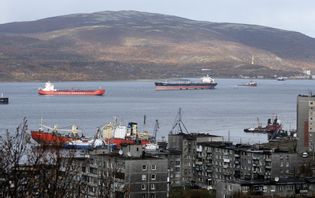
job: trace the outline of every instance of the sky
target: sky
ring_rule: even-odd
[[[315,38],[315,0],[0,0],[0,24],[19,21],[27,21],[40,19],[55,16],[79,13],[89,13],[101,11],[135,10],[140,11],[173,15],[190,19],[214,22],[228,22],[235,23],[254,24],[295,31],[300,32]]]

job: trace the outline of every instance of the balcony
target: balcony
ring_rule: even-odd
[[[224,163],[223,168],[228,168],[230,166],[225,164]]]

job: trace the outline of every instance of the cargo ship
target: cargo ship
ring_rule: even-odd
[[[57,126],[52,127],[46,126],[41,124],[41,126],[39,130],[33,131],[31,131],[31,136],[37,143],[47,145],[51,145],[62,146],[68,142],[80,140],[83,137],[79,137],[77,128],[74,124],[70,130],[58,129]],[[65,132],[69,132],[67,134],[63,133]]]
[[[53,84],[50,82],[46,82],[44,88],[39,88],[38,90],[38,94],[41,95],[74,95],[91,96],[100,96],[104,95],[105,91],[105,89],[86,90],[78,90],[74,89],[64,90],[59,90],[55,89]]]
[[[42,145],[51,146],[55,146],[62,147],[68,149],[74,149],[89,150],[96,149],[101,147],[105,147],[105,142],[104,142],[102,137],[100,137],[100,133],[98,129],[95,136],[92,138],[87,138],[83,135],[79,136],[77,132],[80,132],[76,126],[74,124],[70,130],[64,129],[59,129],[55,126],[52,128],[48,126],[42,125],[41,125],[40,129],[36,131],[31,131],[31,137],[38,143]],[[69,132],[66,135],[65,132]]]
[[[113,145],[117,146],[115,148],[119,148],[123,145],[127,145],[140,144],[144,146],[145,146],[152,143],[150,140],[150,136],[148,132],[146,131],[142,132],[138,131],[138,127],[137,123],[133,122],[129,122],[127,126],[125,126],[118,124],[114,122],[111,122],[102,127],[103,134],[103,137],[106,144]]]
[[[200,81],[194,81],[187,79],[168,80],[166,81],[155,82],[155,90],[159,91],[162,90],[189,90],[208,89],[214,89],[217,84],[215,81],[213,81],[215,80],[208,75],[201,78]]]

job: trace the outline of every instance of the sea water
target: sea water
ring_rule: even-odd
[[[224,136],[226,140],[245,143],[264,142],[268,141],[266,135],[256,134],[248,134],[243,132],[243,128],[256,127],[259,121],[263,126],[267,123],[267,119],[277,116],[281,121],[284,128],[288,130],[296,128],[296,99],[298,94],[309,94],[314,88],[315,81],[309,80],[290,80],[282,81],[257,79],[258,87],[237,86],[247,83],[248,79],[217,79],[218,84],[216,89],[210,90],[155,91],[154,80],[140,81],[90,82],[60,82],[54,83],[56,89],[69,89],[73,88],[84,89],[95,89],[101,87],[106,88],[105,96],[41,96],[37,94],[37,89],[45,84],[43,82],[21,83],[0,83],[0,93],[4,93],[10,100],[8,105],[0,105],[0,135],[7,130],[14,131],[23,118],[27,117],[29,130],[38,130],[42,119],[45,125],[51,126],[55,125],[59,128],[70,129],[74,123],[85,135],[92,136],[96,131],[97,127],[101,127],[105,124],[116,120],[125,125],[129,122],[137,122],[140,130],[153,131],[156,119],[160,127],[157,135],[159,139],[163,136],[167,137],[174,123],[179,108],[182,108],[182,121],[189,132],[205,132],[210,134]]]

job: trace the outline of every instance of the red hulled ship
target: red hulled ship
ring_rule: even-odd
[[[40,129],[36,131],[31,131],[31,135],[34,140],[40,144],[51,145],[60,145],[60,146],[72,141],[79,140],[80,140],[80,138],[78,134],[78,131],[76,126],[72,126],[72,128],[71,130],[67,130],[57,129],[57,127],[56,126],[52,128],[44,125],[41,125]],[[66,132],[70,132],[67,134],[62,134],[61,131]],[[45,127],[45,131],[44,129]]]
[[[66,90],[59,90],[55,89],[53,84],[49,82],[46,82],[44,88],[39,88],[38,90],[38,94],[41,95],[77,95],[94,96],[100,96],[104,95],[105,91],[105,89],[86,90],[78,90],[74,89]]]
[[[122,145],[127,144],[129,145],[136,144],[146,145],[150,143],[150,136],[148,132],[147,131],[143,132],[138,131],[137,123],[131,122],[129,122],[128,125],[129,126],[117,125],[117,123],[110,123],[106,124],[103,128],[103,135],[104,139],[107,144],[116,145],[117,148],[120,148]]]

